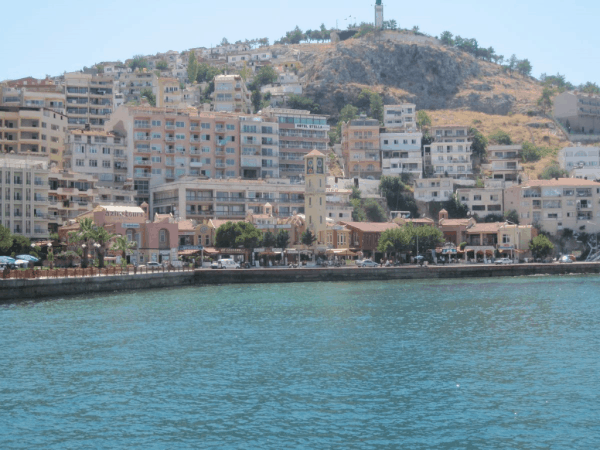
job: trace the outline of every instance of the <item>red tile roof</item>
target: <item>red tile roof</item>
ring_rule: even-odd
[[[375,222],[339,222],[348,227],[353,228],[365,232],[373,232],[380,233],[389,229],[398,228],[398,226],[396,223],[388,222],[379,223]]]

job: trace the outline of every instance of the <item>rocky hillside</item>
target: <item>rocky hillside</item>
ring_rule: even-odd
[[[416,103],[418,109],[433,110],[470,110],[488,114],[505,115],[509,113],[524,113],[536,109],[536,101],[542,90],[537,81],[532,78],[504,73],[499,65],[479,60],[464,52],[440,45],[437,40],[423,37],[419,40],[414,36],[389,31],[377,36],[349,40],[335,44],[301,45],[278,48],[279,52],[293,55],[301,61],[303,66],[299,74],[305,85],[305,95],[319,103],[325,113],[335,116],[343,106],[354,101],[364,87],[381,93],[386,104],[407,101]]]

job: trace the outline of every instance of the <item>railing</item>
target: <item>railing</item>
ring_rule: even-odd
[[[9,270],[0,272],[0,279],[21,279],[64,278],[73,278],[111,276],[128,276],[177,272],[190,272],[194,270],[191,264],[185,264],[179,268],[161,266],[148,268],[145,264],[138,267],[130,265],[125,267],[121,266],[112,266],[101,269],[94,267],[84,268],[57,268],[53,269],[43,268]],[[46,236],[49,232],[42,230],[36,230],[35,234]]]

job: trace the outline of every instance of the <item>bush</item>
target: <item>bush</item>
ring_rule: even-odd
[[[538,161],[541,157],[541,153],[538,147],[530,142],[523,142],[522,147],[522,158],[524,162],[534,162]]]
[[[546,167],[540,175],[540,179],[549,180],[555,178],[568,178],[569,174],[566,170],[562,169],[557,165],[551,165],[553,166]]]
[[[500,130],[496,130],[495,132],[489,135],[489,139],[499,145],[510,145],[512,144],[512,140],[509,134],[504,131]]]

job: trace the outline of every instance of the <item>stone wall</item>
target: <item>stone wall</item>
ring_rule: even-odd
[[[10,280],[0,280],[0,302],[8,302],[20,300],[31,300],[47,297],[63,298],[70,295],[106,294],[120,291],[144,289],[237,283],[248,283],[311,282],[320,281],[329,282],[406,280],[431,278],[442,279],[505,277],[544,275],[587,274],[600,274],[600,263],[574,263],[572,264],[526,264],[499,266],[485,265],[458,265],[423,267],[410,266],[395,268],[324,268],[302,269],[277,268],[242,270],[198,270],[194,272],[184,272],[120,276],[50,279]]]

